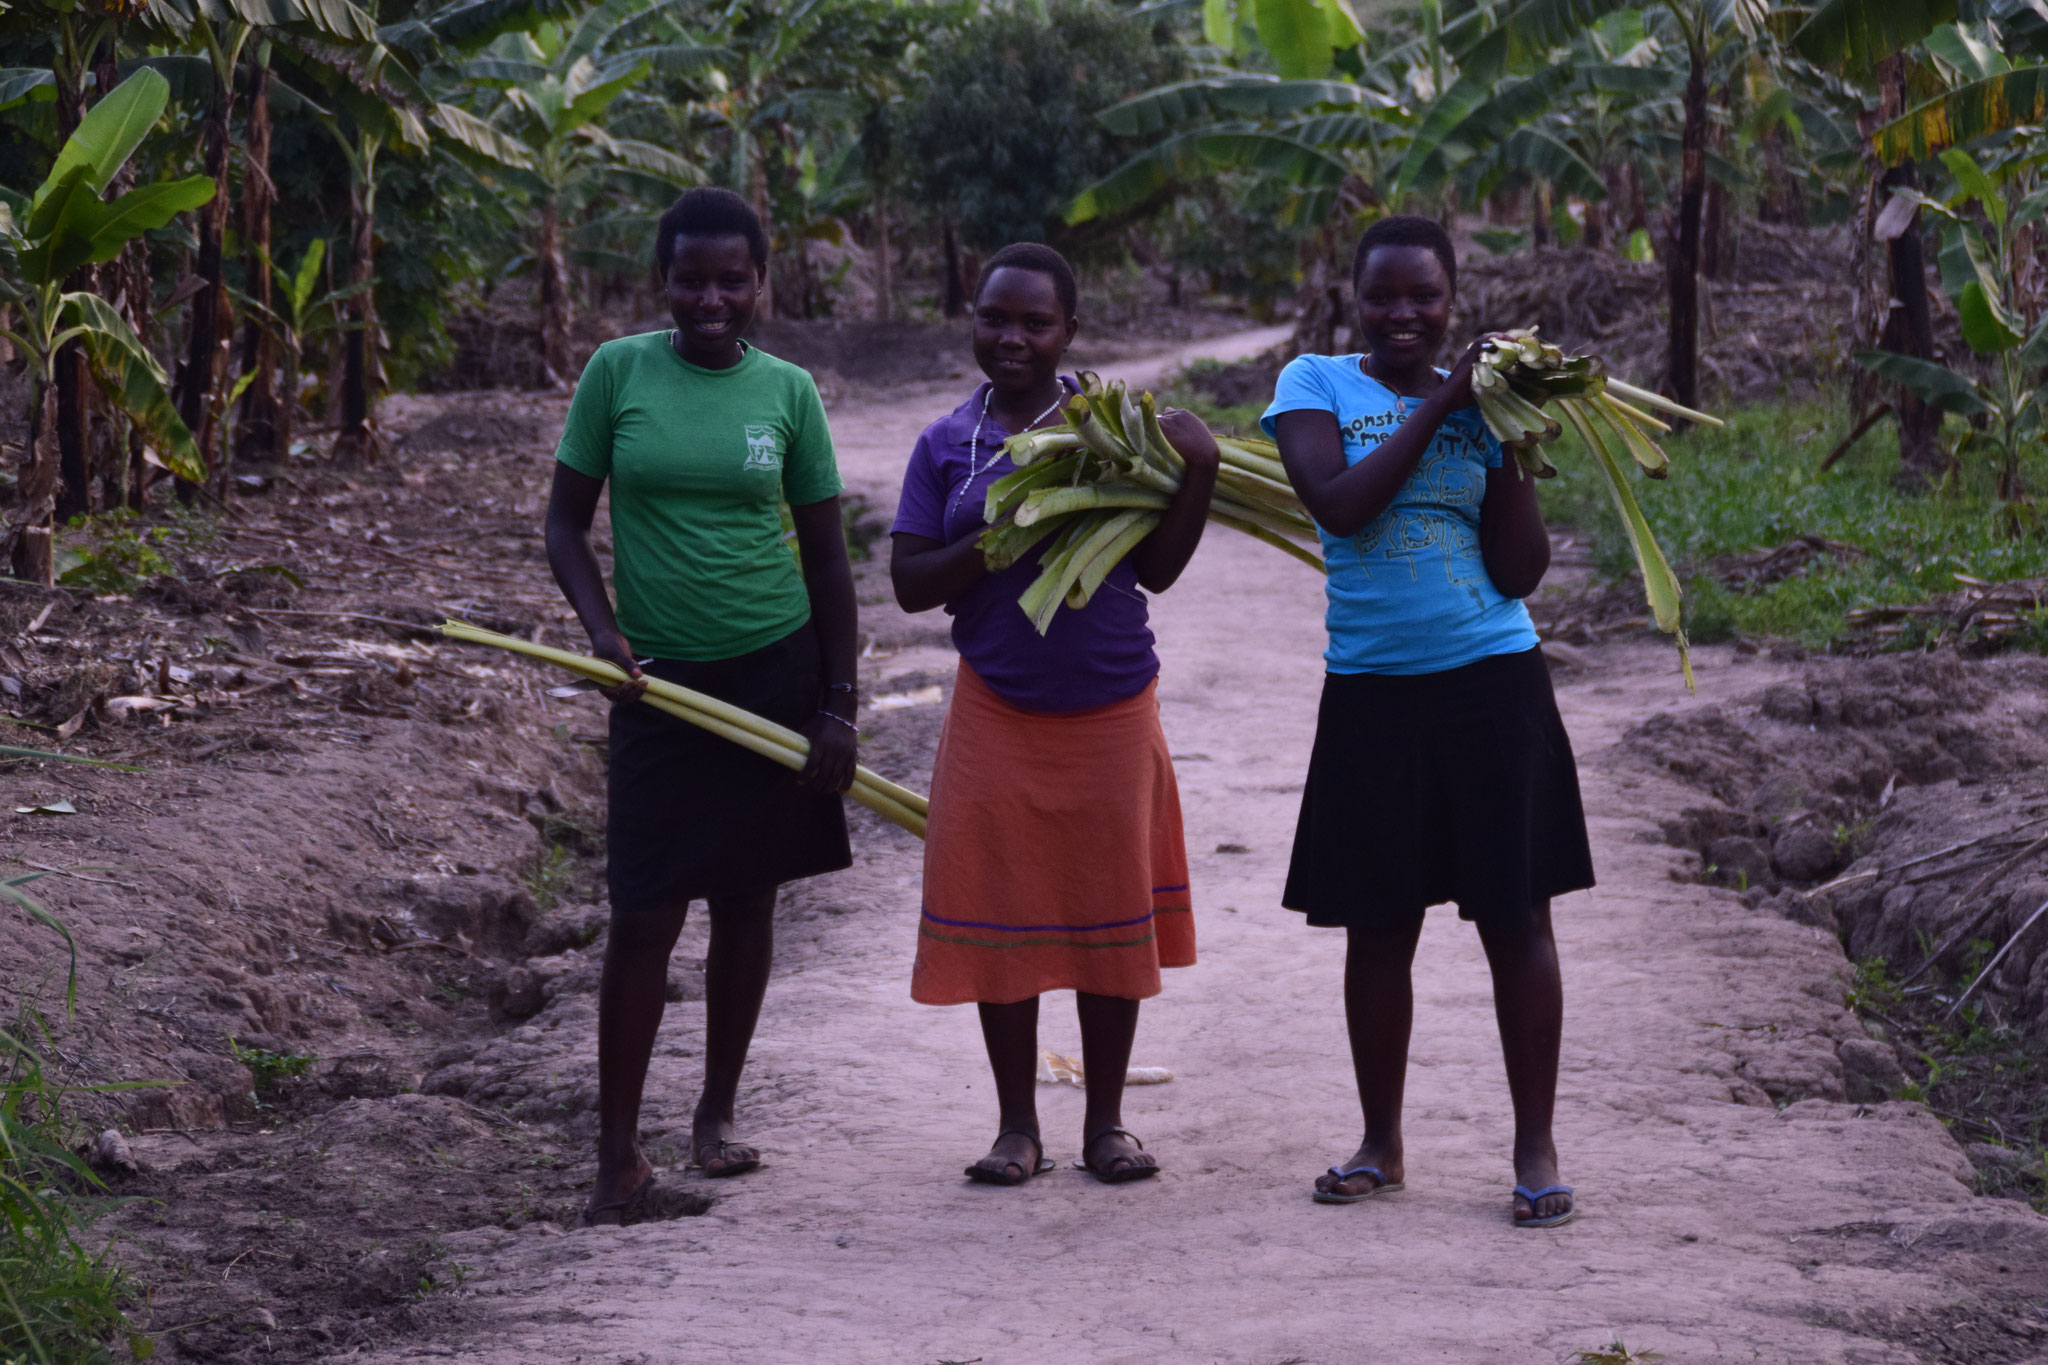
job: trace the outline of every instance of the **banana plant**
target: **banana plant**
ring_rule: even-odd
[[[625,45],[645,28],[639,0],[609,0],[571,26],[546,25],[535,32],[506,35],[459,69],[469,83],[499,88],[503,95],[487,121],[519,150],[510,166],[516,183],[529,184],[539,211],[531,249],[539,284],[544,364],[558,382],[571,378],[568,333],[571,317],[563,227],[564,213],[593,196],[604,179],[625,173],[675,187],[700,182],[704,176],[688,159],[652,143],[615,136],[604,125],[612,109],[656,70],[681,71],[709,64],[725,54],[723,49],[683,42]]]
[[[2039,443],[2048,414],[2048,387],[2036,385],[2048,361],[2048,321],[2031,318],[2015,277],[2030,255],[2021,236],[2048,216],[2048,188],[2040,187],[2036,157],[2022,151],[1986,165],[1960,148],[1949,148],[1940,155],[1954,180],[1949,194],[1938,198],[1907,189],[1893,191],[1900,210],[1926,210],[1940,222],[1944,243],[1939,260],[1943,286],[1957,310],[1964,339],[1978,358],[1983,374],[1972,374],[1931,360],[1879,350],[1858,351],[1856,361],[1880,376],[1904,386],[1936,410],[1972,419],[1973,426],[1960,443],[1957,455],[1984,454],[1996,461],[1999,496],[2011,505],[2022,500],[2020,461],[2028,446]]]
[[[1232,0],[1202,0],[1204,35],[1208,42],[1242,57],[1252,48],[1251,38],[1269,55],[1282,79],[1309,79],[1329,75],[1338,52],[1357,48],[1366,38],[1349,0]]]
[[[369,291],[371,284],[364,282],[318,292],[327,256],[326,238],[314,238],[292,271],[287,271],[264,254],[262,261],[272,285],[267,304],[252,294],[237,292],[238,302],[271,341],[281,358],[278,407],[275,416],[275,447],[280,456],[290,453],[297,413],[300,367],[309,346],[331,334],[351,328],[343,313],[344,303]]]
[[[51,570],[49,521],[60,474],[54,439],[53,396],[57,353],[69,343],[79,342],[107,393],[144,432],[157,462],[191,483],[204,481],[202,452],[171,402],[165,371],[144,342],[110,303],[90,291],[65,289],[66,280],[77,268],[113,259],[128,241],[212,200],[213,180],[203,175],[145,185],[107,202],[100,196],[156,123],[168,99],[168,84],[159,73],[139,69],[92,107],[60,150],[49,174],[30,197],[0,191],[0,300],[18,312],[17,322],[0,333],[28,359],[33,381],[23,498],[24,519],[14,527],[16,570],[48,582]]]
[[[2013,51],[2041,62],[2040,25],[2023,0],[1989,0],[1983,23],[1960,27],[1958,0],[1822,0],[1790,36],[1790,47],[1821,70],[1850,78],[1875,77],[1884,122],[1869,139],[1875,165],[1871,195],[1886,211],[1871,218],[1873,235],[1884,242],[1893,307],[1887,311],[1878,344],[1897,359],[1865,367],[1900,384],[1894,396],[1902,471],[1931,479],[1947,466],[1935,440],[1943,413],[1969,404],[1962,392],[1937,381],[1932,323],[1925,301],[1922,234],[1917,230],[1916,161],[1964,141],[1987,137],[2042,117],[2041,66],[2013,64],[2004,46],[1999,23],[2016,39]],[[1923,397],[1932,390],[1945,394],[1940,404]],[[1923,384],[1905,383],[1907,373],[1918,375]]]

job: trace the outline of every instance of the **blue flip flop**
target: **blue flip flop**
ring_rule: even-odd
[[[1369,1175],[1377,1182],[1370,1190],[1354,1194],[1344,1194],[1316,1189],[1311,1192],[1314,1202],[1332,1204],[1349,1204],[1366,1201],[1382,1194],[1399,1192],[1405,1189],[1405,1182],[1388,1182],[1380,1168],[1369,1165],[1362,1165],[1345,1170],[1334,1166],[1327,1171],[1341,1183],[1361,1175]]]
[[[1540,1229],[1560,1226],[1573,1220],[1577,1212],[1575,1202],[1562,1213],[1542,1218],[1513,1219],[1514,1227],[1524,1229]],[[1533,1212],[1535,1206],[1542,1198],[1555,1194],[1573,1195],[1572,1187],[1560,1184],[1548,1186],[1534,1190],[1519,1184],[1513,1190],[1514,1195],[1527,1200]]]

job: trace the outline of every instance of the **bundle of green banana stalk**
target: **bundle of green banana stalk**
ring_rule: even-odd
[[[1625,475],[1620,452],[1626,452],[1649,478],[1667,476],[1669,459],[1649,433],[1667,434],[1673,428],[1650,409],[1706,425],[1721,426],[1720,420],[1610,376],[1597,356],[1568,356],[1560,347],[1541,341],[1533,327],[1505,333],[1485,341],[1473,366],[1472,390],[1488,427],[1531,476],[1550,477],[1557,473],[1541,446],[1562,434],[1562,425],[1543,409],[1549,405],[1572,425],[1609,486],[1644,580],[1647,600],[1658,628],[1675,637],[1688,691],[1694,686],[1680,608],[1681,589],[1642,512]]]
[[[1066,423],[1013,436],[1005,447],[1017,470],[989,485],[985,502],[986,530],[979,542],[990,570],[1008,569],[1049,537],[1039,575],[1018,602],[1042,635],[1062,605],[1085,608],[1110,571],[1153,530],[1181,482],[1185,464],[1162,433],[1150,393],[1133,398],[1121,381],[1104,382],[1085,370],[1078,375],[1083,390],[1065,405]],[[1314,525],[1291,489],[1275,445],[1264,440],[1217,437],[1221,463],[1208,519],[1258,538],[1320,570],[1323,566]]]

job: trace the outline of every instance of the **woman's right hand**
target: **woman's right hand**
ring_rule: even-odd
[[[1440,387],[1438,393],[1449,408],[1455,410],[1475,405],[1476,399],[1471,387],[1474,366],[1482,348],[1486,343],[1506,334],[1490,331],[1477,339],[1465,350]]]
[[[629,681],[613,686],[599,686],[599,692],[614,703],[636,700],[646,692],[647,685],[629,644],[622,633],[614,631],[608,635],[593,637],[591,652],[594,657],[614,665],[627,675]]]

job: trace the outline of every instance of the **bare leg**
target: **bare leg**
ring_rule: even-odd
[[[692,1151],[708,1176],[760,1157],[754,1149],[732,1141],[735,1100],[772,966],[774,890],[713,899],[709,901],[711,924],[705,974],[707,1020],[704,1088],[693,1115]]]
[[[1479,925],[1493,980],[1496,1008],[1515,1120],[1514,1161],[1517,1183],[1535,1190],[1561,1182],[1553,1128],[1561,1036],[1562,1006],[1561,978],[1548,901],[1537,903],[1526,925]],[[1538,1200],[1533,1210],[1518,1196],[1514,1215],[1519,1219],[1552,1217],[1572,1208],[1571,1196],[1557,1193]]]
[[[612,917],[599,986],[599,1117],[598,1168],[591,1205],[612,1203],[628,1198],[652,1172],[638,1145],[638,1118],[653,1043],[664,1012],[667,963],[686,916],[687,901],[670,907]]]
[[[978,1008],[985,1043],[996,1086],[1001,1134],[981,1164],[1002,1171],[1006,1179],[1021,1183],[1035,1173],[1040,1127],[1036,1107],[1036,1066],[1038,1054],[1039,997],[1009,1004],[980,1004]]]
[[[1086,1095],[1083,1160],[1094,1170],[1105,1175],[1144,1168],[1157,1170],[1157,1162],[1142,1150],[1132,1138],[1118,1133],[1096,1137],[1122,1127],[1121,1102],[1141,1003],[1136,1000],[1077,992],[1077,1007],[1082,1037]]]
[[[1349,929],[1345,976],[1346,1019],[1364,1122],[1362,1145],[1343,1169],[1375,1166],[1390,1184],[1405,1181],[1401,1119],[1413,1008],[1412,963],[1423,920],[1419,914],[1411,925],[1394,930]],[[1342,1181],[1327,1173],[1317,1179],[1316,1188],[1326,1193],[1349,1195],[1367,1193],[1380,1183],[1364,1173]]]

